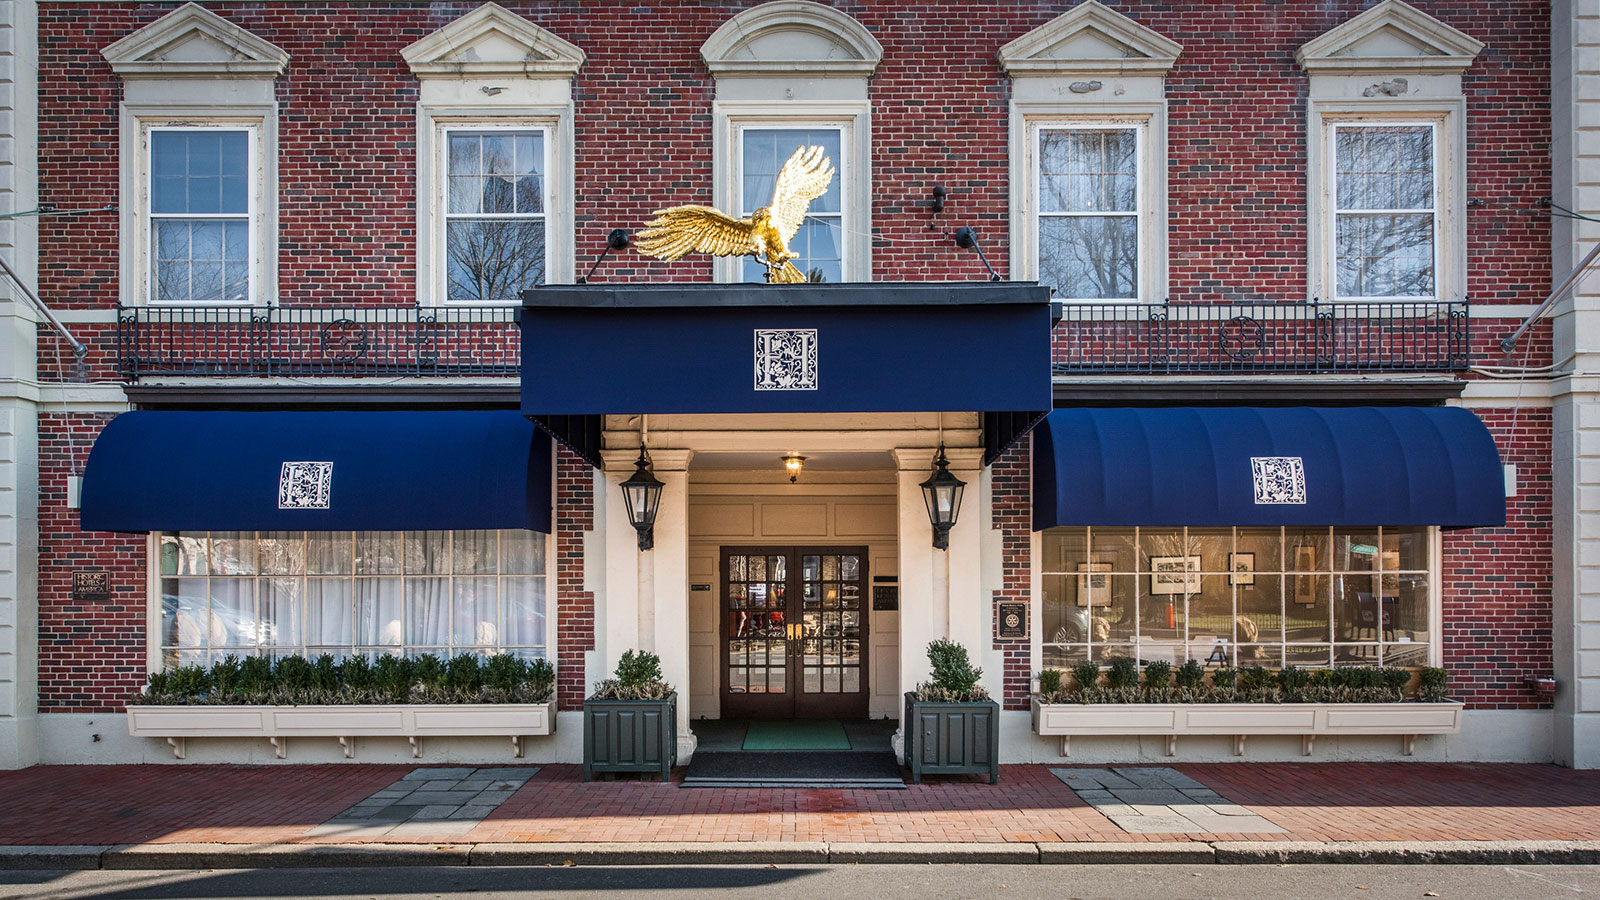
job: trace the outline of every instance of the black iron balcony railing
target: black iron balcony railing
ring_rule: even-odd
[[[1471,359],[1468,301],[1398,301],[1394,302],[1106,303],[1062,303],[1062,317],[1054,332],[1053,370],[1058,374],[1189,374],[1433,372],[1466,370]]]
[[[518,373],[521,343],[513,307],[211,307],[120,307],[117,330],[119,372],[130,381],[151,376],[504,376]]]
[[[1470,362],[1468,302],[1407,301],[1387,303],[1066,303],[1053,333],[1053,370],[1058,374],[1192,374],[1433,372],[1465,370]],[[119,372],[129,381],[152,376],[509,376],[519,372],[520,338],[512,307],[125,307],[119,309],[117,335]]]

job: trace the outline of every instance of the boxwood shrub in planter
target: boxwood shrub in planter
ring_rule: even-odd
[[[655,654],[630,650],[623,654],[612,678],[598,683],[593,694],[584,702],[584,748],[583,771],[585,781],[593,780],[594,775],[632,772],[659,773],[662,782],[667,781],[676,759],[676,695],[672,687],[663,681],[659,658]]]
[[[914,691],[905,693],[904,734],[905,761],[912,773],[912,783],[921,784],[924,774],[988,774],[991,785],[998,782],[998,740],[999,706],[979,683],[982,671],[971,666],[966,649],[957,643],[941,638],[928,644],[927,652],[932,668],[932,680],[918,685]]]

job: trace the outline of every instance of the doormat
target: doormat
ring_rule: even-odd
[[[746,751],[809,750],[850,750],[851,745],[843,727],[838,720],[755,720],[749,724],[742,746]]]
[[[732,788],[903,789],[905,785],[900,768],[892,752],[828,752],[824,751],[720,752],[696,751],[680,785],[684,788],[723,787]]]

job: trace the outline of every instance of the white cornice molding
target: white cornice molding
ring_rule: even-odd
[[[1181,45],[1094,0],[1087,1],[1008,43],[997,52],[1002,70],[1013,76],[1166,75],[1182,52]]]
[[[122,79],[165,79],[188,78],[272,80],[283,72],[289,59],[285,51],[196,4],[191,2],[105,47],[100,53]]]
[[[884,55],[882,46],[863,25],[848,15],[810,0],[775,0],[741,12],[725,21],[701,46],[701,57],[714,76],[764,76],[801,73],[866,77],[874,71]]]
[[[401,54],[417,78],[556,77],[572,78],[586,59],[580,48],[534,23],[490,1],[401,50]]]
[[[1350,74],[1399,72],[1449,74],[1461,74],[1484,48],[1485,44],[1400,0],[1384,1],[1301,46],[1295,53],[1296,62],[1309,74]]]

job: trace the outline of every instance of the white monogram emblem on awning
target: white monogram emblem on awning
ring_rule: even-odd
[[[330,509],[332,462],[284,462],[281,467],[278,500],[278,509]]]
[[[1306,504],[1306,481],[1303,459],[1299,457],[1252,457],[1251,462],[1254,484],[1255,504],[1262,505]]]
[[[756,329],[754,333],[754,390],[761,391],[817,390],[818,386],[818,331],[814,329]]]

